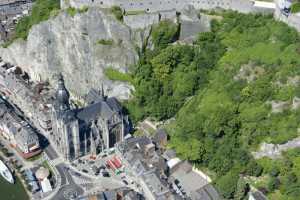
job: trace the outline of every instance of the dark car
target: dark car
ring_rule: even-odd
[[[76,172],[72,173],[76,176],[80,177],[82,175],[80,173]]]
[[[103,165],[102,165],[98,168],[100,169],[104,169],[107,168]]]
[[[110,174],[108,172],[104,171],[103,173],[102,171],[102,176],[105,177],[110,177]]]
[[[91,160],[90,162],[89,160],[89,164],[91,164],[91,165],[95,163],[95,161]]]
[[[128,182],[126,180],[122,180],[122,182],[126,185],[128,185]]]
[[[82,172],[87,173],[88,173],[88,170],[84,169],[82,169]]]

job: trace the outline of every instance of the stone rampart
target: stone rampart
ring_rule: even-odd
[[[159,12],[167,10],[181,10],[187,5],[193,5],[197,9],[201,9],[210,10],[218,8],[235,10],[244,13],[256,12],[269,13],[275,13],[275,18],[279,20],[284,22],[300,31],[300,15],[289,15],[288,17],[281,14],[281,10],[278,6],[278,0],[273,5],[269,2],[263,2],[252,0],[61,0],[61,4],[62,8],[72,7],[79,8],[85,6],[97,6],[105,8],[108,8],[115,5],[120,7],[127,11],[144,11],[150,13],[155,12]]]
[[[124,23],[128,26],[133,29],[142,29],[152,25],[153,24],[155,24],[159,22],[159,14],[157,13],[153,13],[149,14],[142,14],[134,15],[124,16]]]
[[[155,12],[165,10],[170,10],[174,9],[177,10],[181,10],[187,5],[193,5],[197,9],[208,9],[206,10],[212,9],[219,8],[236,10],[240,12],[247,13],[252,12],[254,8],[254,1],[250,0],[61,0],[62,9],[70,6],[77,8],[84,6],[89,6],[110,7],[114,5],[122,7],[125,11],[131,11],[142,10],[148,12]]]

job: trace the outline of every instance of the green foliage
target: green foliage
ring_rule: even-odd
[[[152,31],[151,36],[153,40],[153,45],[154,43],[155,48],[160,49],[166,48],[166,47],[168,44],[173,42],[177,40],[175,39],[178,39],[178,35],[179,27],[175,24],[170,21],[162,21],[158,24],[153,26],[153,30]]]
[[[110,10],[112,14],[116,17],[116,19],[122,22],[123,20],[123,9],[122,11],[121,7],[117,6],[112,6]]]
[[[254,14],[245,15],[233,12],[223,13],[223,20],[213,22],[213,31],[209,33],[201,33],[193,45],[168,45],[177,39],[178,28],[167,22],[163,22],[152,29],[152,38],[154,45],[154,50],[145,49],[142,53],[139,64],[135,67],[132,73],[136,90],[134,94],[134,99],[126,104],[129,113],[135,121],[149,116],[161,121],[175,116],[175,120],[169,125],[169,131],[171,138],[170,147],[175,149],[181,158],[190,160],[199,167],[207,168],[216,174],[216,185],[222,195],[226,198],[240,197],[244,188],[236,185],[240,174],[259,177],[262,173],[269,177],[272,173],[268,187],[272,191],[282,188],[284,176],[287,182],[295,180],[287,175],[291,168],[288,164],[283,167],[282,163],[266,159],[255,161],[250,153],[263,141],[278,143],[282,143],[299,135],[297,131],[300,123],[299,110],[288,109],[280,113],[273,113],[269,102],[273,100],[283,100],[291,103],[300,88],[295,84],[291,84],[291,78],[300,75],[299,36],[297,32],[280,22],[274,21],[272,17]],[[300,169],[300,159],[292,159],[293,169]],[[298,177],[292,191],[297,194]],[[292,170],[296,176],[300,177],[300,171]],[[244,74],[247,65],[251,70]],[[293,194],[285,192],[282,196]]]
[[[267,187],[270,192],[275,191],[273,190],[278,189],[280,183],[278,178],[274,177],[271,177],[271,178],[268,183]]]
[[[104,40],[106,39],[101,39],[97,41],[97,44],[105,45],[109,45],[110,46],[114,44],[114,41],[112,39]]]
[[[150,116],[159,120],[163,119],[167,119],[174,116],[180,107],[184,104],[188,97],[194,95],[197,90],[207,82],[207,73],[215,64],[217,59],[222,56],[225,51],[224,47],[220,44],[220,40],[216,37],[215,33],[201,33],[195,46],[177,45],[168,46],[168,42],[172,42],[177,29],[176,27],[166,22],[162,22],[162,28],[156,28],[160,30],[154,30],[154,44],[157,42],[156,48],[152,51],[146,50],[140,62],[135,68],[133,74],[136,89],[135,94],[135,98],[131,103],[130,109],[139,110],[139,112],[143,112],[143,114],[138,113],[133,115],[142,117],[145,116]],[[133,109],[133,106],[140,107],[140,109]],[[165,28],[170,26],[174,28]],[[166,32],[162,30],[167,29]],[[134,118],[138,120],[135,116]]]
[[[292,13],[296,13],[300,12],[300,2],[295,2],[297,3],[293,3],[291,7],[291,11]]]
[[[237,181],[239,180],[239,176],[234,172],[228,172],[227,174],[219,178],[216,183],[217,189],[218,187],[222,195],[223,196],[227,199],[230,199],[234,197],[235,192],[237,188]]]
[[[125,15],[129,16],[127,15],[135,15],[146,14],[146,11],[144,10],[135,10],[131,11],[127,11],[126,10]]]
[[[72,16],[73,18],[78,12],[79,14],[84,13],[88,11],[88,7],[84,6],[84,7],[77,9],[72,7],[68,7],[66,11],[67,11],[68,15]]]
[[[77,9],[72,7],[68,7],[67,10],[68,15],[72,16],[73,18],[77,13]]]
[[[214,22],[214,32],[202,34],[195,45],[204,45],[209,48],[209,52],[214,52],[219,48],[225,47],[226,51],[216,55],[208,54],[195,56],[200,60],[196,64],[202,67],[206,66],[207,73],[202,74],[200,80],[204,78],[204,85],[197,88],[196,96],[186,102],[176,115],[176,119],[169,130],[171,137],[171,147],[175,148],[181,157],[190,159],[199,166],[207,167],[218,175],[222,181],[234,169],[241,173],[253,176],[260,176],[263,171],[267,171],[278,177],[282,176],[281,172],[272,171],[272,166],[265,168],[265,163],[256,163],[250,154],[249,150],[254,149],[263,141],[281,143],[298,136],[297,131],[299,123],[299,111],[288,110],[281,113],[271,113],[271,106],[266,103],[272,100],[282,100],[291,101],[295,95],[296,86],[287,82],[278,84],[283,78],[287,80],[299,73],[296,69],[300,67],[300,56],[295,48],[295,44],[300,45],[298,33],[279,22],[275,22],[270,16],[252,15],[246,15],[234,13],[225,13],[221,22]],[[231,198],[234,192],[234,187],[224,184],[218,180],[216,185],[226,198]],[[281,178],[273,178],[270,182],[269,186],[272,191],[278,188]],[[157,72],[159,79],[169,79],[175,76],[164,76],[171,68],[164,68],[164,70]],[[183,148],[192,148],[185,143],[195,140],[199,143],[192,151],[188,151]],[[260,70],[242,74],[242,69],[247,65]],[[217,43],[213,42],[214,38],[221,40]],[[250,76],[256,77],[247,82]],[[200,48],[200,52],[205,48]]]
[[[78,13],[83,13],[87,12],[89,8],[86,6],[84,6],[78,9]]]
[[[118,70],[111,68],[107,68],[104,72],[105,76],[111,80],[120,81],[128,82],[132,83],[132,79],[131,75],[124,73],[118,71]]]
[[[246,183],[246,181],[242,178],[240,178],[237,183],[237,186],[236,191],[234,197],[235,200],[246,200],[247,194],[248,193],[250,188],[248,183]]]

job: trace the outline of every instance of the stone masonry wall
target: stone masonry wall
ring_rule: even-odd
[[[125,11],[133,11],[142,10],[148,12],[154,12],[170,10],[181,10],[187,5],[193,5],[197,9],[204,9],[208,10],[217,8],[230,9],[238,11],[243,13],[258,12],[264,12],[275,13],[275,18],[284,22],[300,31],[300,15],[291,15],[286,17],[280,13],[280,9],[278,7],[274,10],[269,8],[255,7],[255,0],[61,0],[61,4],[62,8],[72,7],[79,8],[83,6],[97,6],[105,8],[108,8],[114,5],[122,7]]]
[[[165,10],[170,10],[174,9],[177,10],[181,10],[187,5],[193,5],[197,9],[210,9],[219,8],[236,10],[241,12],[246,13],[253,11],[254,6],[254,2],[250,0],[61,0],[62,8],[67,8],[65,7],[71,6],[77,8],[84,6],[91,6],[110,7],[114,5],[119,6],[128,11],[143,10],[149,12],[155,12]]]

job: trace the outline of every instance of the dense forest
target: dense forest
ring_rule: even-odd
[[[164,120],[175,117],[174,121],[167,127],[171,138],[170,147],[175,148],[180,157],[189,160],[212,176],[219,191],[227,199],[244,199],[248,189],[248,182],[267,192],[274,199],[297,199],[300,195],[300,160],[296,158],[300,150],[290,153],[282,159],[275,161],[266,159],[254,160],[250,152],[256,150],[261,142],[283,143],[298,136],[300,117],[297,100],[300,95],[299,85],[300,77],[300,39],[298,33],[284,24],[276,21],[270,16],[265,16],[253,14],[247,15],[230,12],[220,14],[222,20],[212,21],[212,31],[207,33],[200,33],[198,38],[193,45],[182,45],[174,43],[178,37],[178,26],[169,22],[163,22],[153,27],[152,38],[155,49],[143,49],[140,61],[131,74],[136,89],[133,99],[126,104],[128,110],[133,120],[137,121],[149,116],[159,120]],[[287,161],[289,165],[283,165]]]

